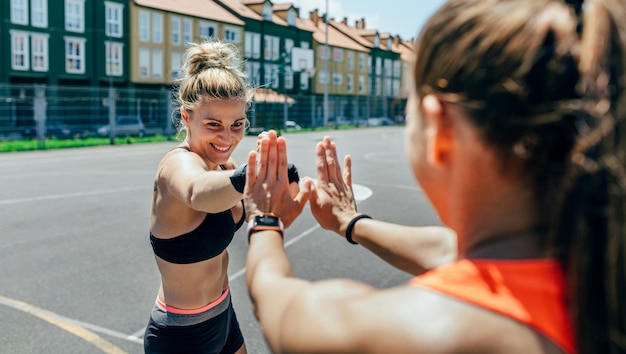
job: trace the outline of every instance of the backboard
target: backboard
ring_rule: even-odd
[[[309,71],[313,69],[314,65],[314,54],[312,49],[305,48],[293,47],[291,53],[291,63],[293,72],[298,72]]]

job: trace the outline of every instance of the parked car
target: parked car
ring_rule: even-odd
[[[145,127],[140,117],[138,116],[118,116],[116,118],[114,130],[114,136],[132,136],[143,137],[145,134]],[[104,125],[97,128],[97,135],[104,137],[110,136],[111,132],[111,125]]]
[[[300,125],[299,125],[294,121],[288,120],[286,121],[285,122],[285,129],[288,130],[300,130],[302,129]]]
[[[89,130],[79,125],[71,125],[59,120],[46,120],[44,134],[45,137],[55,138],[60,139],[64,139],[85,138],[89,136]],[[37,138],[37,126],[27,128],[23,131],[22,136],[26,138]]]

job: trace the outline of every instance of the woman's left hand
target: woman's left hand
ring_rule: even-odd
[[[288,166],[286,144],[284,137],[278,137],[275,131],[270,130],[267,135],[261,139],[256,151],[249,152],[248,161],[248,167],[246,173],[246,185],[244,191],[244,202],[248,222],[256,215],[267,214],[273,214],[280,217],[285,227],[289,226],[301,212],[309,197],[313,181],[306,177],[301,180],[300,187],[297,192],[289,183],[287,170]],[[260,154],[258,167],[256,156]]]

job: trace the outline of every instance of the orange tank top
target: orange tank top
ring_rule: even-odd
[[[576,353],[572,322],[566,305],[566,282],[558,262],[551,260],[529,260],[515,261],[473,260],[464,259],[428,272],[411,280],[409,285],[430,289],[487,309],[514,319],[534,329],[559,346],[567,353]]]

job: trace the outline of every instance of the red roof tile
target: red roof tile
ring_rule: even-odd
[[[199,18],[208,19],[231,24],[239,25],[243,25],[244,22],[213,1],[181,0],[133,0],[137,5],[149,8],[193,16]]]

